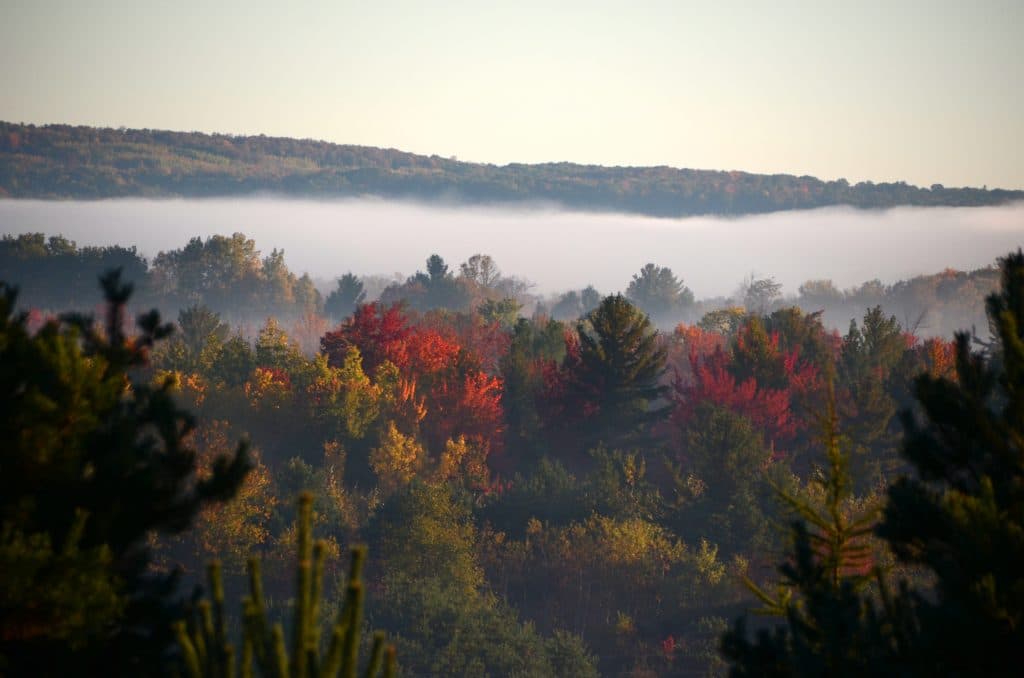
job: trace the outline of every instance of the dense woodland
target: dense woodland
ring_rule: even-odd
[[[377,196],[396,198],[460,200],[467,203],[552,202],[574,209],[624,212],[664,216],[711,214],[733,215],[843,205],[865,208],[884,208],[907,205],[934,206],[996,205],[1024,199],[1024,191],[980,188],[914,187],[903,182],[850,184],[844,179],[824,181],[808,176],[750,174],[746,172],[687,169],[583,166],[569,163],[490,165],[408,153],[397,150],[334,144],[310,140],[49,125],[39,126],[0,122],[0,197],[30,198],[195,197],[244,195],[261,192],[308,197]]]
[[[555,294],[537,294],[530,281],[504,274],[491,256],[479,253],[456,267],[431,254],[422,270],[408,277],[344,274],[332,281],[316,280],[290,270],[282,250],[260,253],[254,241],[243,234],[194,238],[180,248],[160,253],[150,262],[131,246],[82,247],[61,236],[30,233],[0,238],[0,269],[6,279],[18,281],[20,307],[42,312],[67,310],[94,311],[103,301],[102,291],[92,283],[101,273],[118,267],[136,287],[132,305],[139,310],[155,306],[170,314],[198,305],[212,309],[251,339],[269,315],[292,326],[304,319],[319,324],[341,321],[358,303],[380,300],[385,306],[400,303],[419,313],[439,309],[463,313],[478,312],[491,320],[498,316],[547,316],[570,323],[592,311],[610,290],[598,291],[592,284]],[[997,286],[998,270],[993,266],[966,272],[951,269],[892,283],[873,280],[841,290],[829,279],[807,280],[795,290],[785,290],[771,276],[741,280],[731,297],[700,298],[670,268],[649,263],[623,284],[621,291],[662,330],[671,332],[681,322],[730,335],[747,311],[762,314],[791,307],[817,314],[827,329],[846,331],[850,323],[878,305],[910,332],[921,337],[949,337],[960,328],[985,328],[984,298]]]
[[[361,645],[366,671],[413,675],[997,675],[1022,660],[1024,507],[1024,255],[1009,255],[999,267],[841,292],[822,280],[801,286],[801,305],[788,304],[772,279],[748,281],[732,304],[707,310],[670,270],[651,264],[628,281],[624,296],[587,288],[541,301],[482,254],[453,269],[438,255],[369,302],[363,280],[347,273],[326,294],[288,269],[279,250],[264,256],[242,234],[198,240],[147,261],[127,247],[81,248],[61,237],[9,236],[0,243],[0,272],[13,286],[0,289],[0,439],[0,673],[49,676],[81,673],[221,675],[256,664],[262,675],[355,675]],[[909,291],[988,317],[977,333],[927,337],[879,304]],[[841,331],[825,326],[821,311],[832,296],[863,311]],[[132,322],[130,308],[177,308],[168,324],[153,311]],[[201,584],[213,603],[189,593]],[[294,620],[271,631],[269,618]]]

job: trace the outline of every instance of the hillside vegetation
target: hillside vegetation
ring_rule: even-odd
[[[552,202],[574,209],[627,212],[670,217],[707,214],[732,215],[844,205],[866,208],[905,206],[992,206],[1024,198],[1024,191],[911,186],[903,182],[850,184],[844,179],[824,181],[808,176],[651,167],[605,167],[562,163],[493,165],[465,162],[386,149],[296,139],[49,125],[39,126],[0,122],[0,198],[92,199],[118,197],[190,197],[233,196],[267,192],[306,197],[375,196],[431,200],[444,199],[469,203]]]

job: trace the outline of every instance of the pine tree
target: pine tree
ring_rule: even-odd
[[[259,560],[253,557],[248,562],[250,593],[243,601],[242,650],[240,660],[236,656],[234,645],[227,641],[227,623],[220,563],[215,561],[207,568],[211,601],[201,599],[189,621],[177,621],[174,627],[185,672],[189,678],[217,678],[252,677],[254,666],[267,678],[355,678],[359,665],[359,647],[362,629],[364,590],[361,574],[366,554],[365,546],[353,549],[344,602],[326,640],[321,637],[320,620],[323,576],[327,549],[326,541],[312,541],[312,493],[304,492],[300,497],[296,526],[298,546],[297,587],[291,633],[291,647],[287,646],[284,626],[279,622],[271,625],[268,619]],[[384,632],[374,633],[372,648],[362,676],[392,678],[396,671],[395,648],[385,644]]]
[[[350,315],[357,306],[364,303],[366,295],[363,282],[350,271],[338,279],[336,289],[329,294],[324,305],[325,313],[334,320],[340,320]]]
[[[777,595],[770,594],[748,579],[747,585],[763,604],[760,613],[784,618],[785,624],[759,630],[753,640],[749,640],[744,617],[722,638],[721,651],[731,665],[730,676],[859,676],[885,673],[891,653],[887,631],[876,608],[863,593],[872,578],[872,555],[866,540],[873,530],[876,513],[870,510],[849,518],[844,505],[851,494],[848,454],[843,451],[833,396],[823,426],[827,470],[819,481],[825,497],[821,508],[792,493],[780,491],[780,497],[798,516],[791,526],[792,550],[778,569],[782,577]]]
[[[1024,661],[1024,254],[1019,250],[1001,260],[1001,290],[987,298],[986,308],[995,341],[982,351],[972,351],[970,335],[961,332],[956,338],[956,379],[920,375],[914,389],[924,420],[905,414],[906,435],[903,452],[917,474],[900,480],[889,489],[889,501],[879,532],[903,562],[927,569],[934,577],[934,590],[906,593],[900,600],[903,615],[916,618],[906,643],[906,661],[921,674],[999,675],[1018,672]]]
[[[609,446],[637,440],[645,426],[661,418],[668,409],[661,401],[666,396],[667,387],[660,383],[666,365],[666,350],[659,345],[659,337],[645,314],[620,295],[606,297],[596,309],[577,325],[579,340],[579,356],[566,356],[570,371],[567,386],[568,406],[580,412],[589,413],[589,438],[591,443],[604,442]]]
[[[140,317],[136,336],[125,335],[125,305],[132,291],[116,270],[100,279],[108,302],[105,328],[98,330],[90,316],[69,315],[48,323],[33,335],[27,330],[27,315],[13,315],[17,291],[0,284],[0,441],[0,618],[0,672],[12,675],[64,675],[102,669],[104,673],[141,675],[153,671],[164,651],[173,643],[168,622],[176,613],[175,579],[149,572],[148,538],[154,531],[174,533],[187,529],[201,507],[232,497],[251,466],[244,446],[216,461],[210,478],[196,479],[196,453],[184,441],[194,426],[193,418],[174,403],[170,380],[153,387],[137,377],[152,347],[172,331],[155,310]]]

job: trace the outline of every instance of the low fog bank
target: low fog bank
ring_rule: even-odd
[[[476,252],[490,254],[504,273],[534,282],[533,292],[543,295],[592,285],[603,293],[625,290],[631,278],[647,261],[668,267],[701,299],[733,297],[744,278],[771,276],[782,285],[782,295],[793,296],[806,280],[831,279],[837,288],[846,289],[874,279],[887,283],[949,268],[968,270],[986,266],[1024,241],[1024,205],[977,208],[901,208],[883,211],[831,208],[728,219],[709,217],[661,219],[625,215],[577,213],[537,207],[532,209],[454,208],[372,200],[328,201],[252,198],[248,199],[71,201],[67,202],[0,200],[0,234],[39,232],[64,235],[82,245],[133,244],[150,259],[160,251],[182,247],[190,237],[243,232],[265,253],[283,247],[289,267],[327,282],[348,271],[361,275],[403,276],[422,269],[427,255],[438,252],[453,268]]]

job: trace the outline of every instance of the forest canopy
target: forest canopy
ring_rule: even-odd
[[[997,205],[1024,199],[1024,191],[978,188],[915,187],[904,182],[850,184],[846,179],[823,180],[807,176],[661,167],[604,167],[566,163],[490,165],[384,149],[300,139],[58,125],[37,126],[0,121],[0,197],[22,198],[203,197],[271,193],[308,197],[375,196],[474,203],[547,202],[585,211],[612,211],[670,217],[707,214],[736,215],[843,205],[872,209],[899,206],[968,206]]]
[[[1000,668],[1020,659],[1020,454],[1024,342],[1024,254],[969,273],[950,270],[888,285],[874,280],[843,291],[827,280],[810,280],[790,297],[772,277],[749,277],[730,299],[698,300],[680,272],[650,262],[610,295],[589,286],[544,299],[482,252],[457,264],[432,253],[414,274],[380,282],[347,273],[321,285],[288,269],[283,251],[260,252],[246,235],[196,237],[149,260],[130,247],[81,247],[64,237],[30,233],[0,238],[0,268],[15,286],[0,285],[0,395],[7,446],[0,458],[0,613],[0,672],[68,675],[71,667],[109,668],[106,649],[117,646],[127,674],[202,674],[235,662],[226,637],[241,638],[237,666],[259,665],[261,675],[303,675],[303,666],[335,665],[337,647],[375,671],[384,655],[406,675],[639,676],[672,675],[875,675],[898,665],[901,675],[937,675],[947,666]],[[154,310],[128,322],[129,304],[166,308],[174,323],[162,323]],[[982,330],[950,336],[945,327],[965,317]],[[290,650],[275,619],[292,619]],[[243,599],[239,624],[225,602]]]

